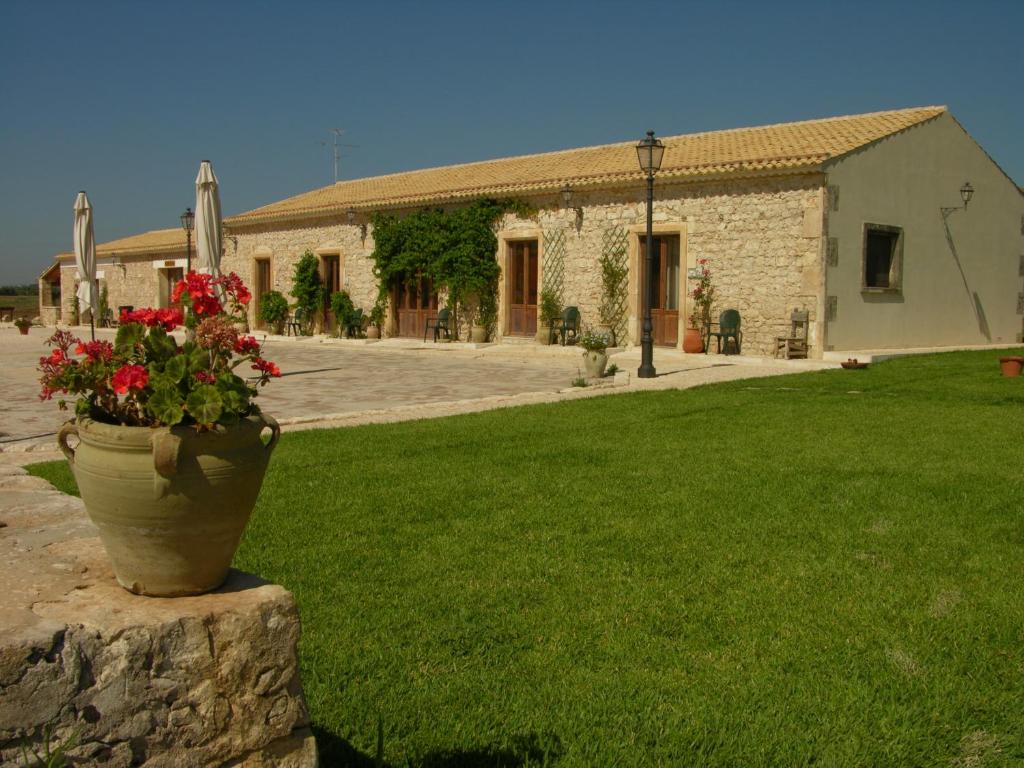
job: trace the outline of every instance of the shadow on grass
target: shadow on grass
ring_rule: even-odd
[[[322,768],[412,768],[521,768],[525,766],[548,766],[557,762],[562,753],[562,743],[556,735],[531,733],[512,737],[510,745],[477,748],[462,750],[443,750],[430,752],[422,756],[395,763],[385,761],[379,764],[372,755],[361,752],[345,739],[314,725],[312,729],[316,739]]]

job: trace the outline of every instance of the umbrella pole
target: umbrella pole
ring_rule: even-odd
[[[90,322],[91,340],[95,342],[95,322],[90,311]]]

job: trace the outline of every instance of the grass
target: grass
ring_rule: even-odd
[[[325,765],[372,766],[381,721],[388,765],[1007,766],[1024,764],[1024,533],[1021,422],[1024,379],[1001,379],[992,352],[913,357],[853,372],[826,371],[687,390],[623,395],[429,421],[284,436],[235,563],[294,591],[303,618],[302,677]],[[64,465],[38,465],[34,472],[69,487]]]

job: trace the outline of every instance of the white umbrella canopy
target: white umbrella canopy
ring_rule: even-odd
[[[95,321],[99,303],[99,297],[96,285],[96,260],[92,213],[92,208],[85,191],[79,191],[74,206],[74,216],[73,239],[75,259],[80,282],[76,291],[81,309],[89,308],[91,315],[91,321]]]
[[[196,181],[196,194],[195,225],[197,252],[197,260],[196,271],[216,276],[220,274],[219,268],[222,244],[221,231],[221,208],[218,181],[209,160],[203,160]]]

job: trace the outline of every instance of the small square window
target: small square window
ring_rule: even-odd
[[[899,293],[901,289],[903,233],[901,228],[886,225],[872,224],[864,224],[862,290],[866,292]]]

